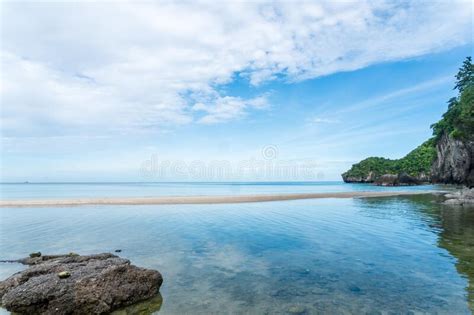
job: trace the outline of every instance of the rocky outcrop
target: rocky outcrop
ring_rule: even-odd
[[[383,186],[397,186],[398,184],[398,175],[392,174],[384,174],[377,179],[375,183],[378,185]]]
[[[76,254],[47,256],[34,256],[19,260],[19,262],[29,265],[27,269],[13,275],[9,278],[0,282],[0,295],[3,307],[12,312],[23,314],[99,314],[108,313],[119,308],[156,296],[163,280],[161,274],[155,270],[140,268],[130,264],[130,261],[108,253],[87,256],[81,256]]]
[[[400,173],[402,174],[385,174],[379,177],[375,182],[377,185],[382,186],[406,186],[419,185],[425,182],[418,177],[411,176],[405,173]]]
[[[470,140],[459,140],[444,134],[436,144],[437,156],[432,167],[432,179],[433,183],[460,184],[472,187],[474,186],[474,141]]]
[[[349,183],[374,183],[381,186],[404,186],[419,185],[430,182],[430,176],[423,173],[421,173],[417,176],[411,176],[406,173],[394,174],[386,174],[376,177],[372,171],[367,177],[359,177],[343,176],[344,182]]]
[[[375,172],[370,172],[366,175],[368,176],[353,176],[349,175],[346,173],[342,174],[343,181],[347,183],[372,183],[375,181],[376,177],[374,173]]]
[[[452,205],[467,206],[474,207],[474,188],[469,189],[469,188],[462,189],[462,190],[444,195],[446,199],[443,203],[446,205]]]
[[[419,185],[425,182],[429,182],[429,177],[424,174],[423,173],[416,177],[409,175],[406,173],[400,173],[398,176],[398,184],[404,186]]]

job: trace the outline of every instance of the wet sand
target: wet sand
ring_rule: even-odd
[[[198,196],[177,196],[143,197],[105,198],[58,199],[44,200],[0,200],[0,207],[14,207],[69,206],[94,205],[159,205],[182,204],[219,204],[238,203],[261,202],[308,199],[335,198],[367,198],[380,197],[403,196],[426,194],[430,194],[434,191],[394,191],[374,192],[362,191],[360,192],[345,192],[323,193],[276,194],[256,195]]]

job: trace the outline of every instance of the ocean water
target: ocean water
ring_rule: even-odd
[[[465,314],[471,314],[474,303],[474,209],[455,208],[439,205],[434,195],[362,199],[321,199],[236,204],[200,205],[42,207],[38,208],[0,208],[0,259],[20,258],[35,250],[50,254],[73,252],[84,254],[123,250],[120,254],[140,266],[158,269],[165,277],[160,297],[136,307],[159,314]],[[155,194],[210,194],[333,191],[391,189],[364,185],[350,185],[338,183],[290,184],[240,184],[236,190],[223,184],[180,184],[188,187],[171,187],[172,185],[124,184],[128,189],[117,184],[71,185],[27,184],[25,189],[2,184],[2,197],[15,199],[36,198],[62,198],[74,196],[147,196]],[[5,278],[24,267],[16,264],[0,264],[0,278]],[[404,189],[441,189],[433,186],[418,186]],[[74,187],[83,187],[78,193]]]
[[[52,199],[98,197],[143,197],[166,196],[213,195],[230,195],[292,193],[335,192],[358,191],[406,190],[420,190],[443,189],[430,185],[426,185],[407,187],[393,187],[389,188],[365,184],[347,184],[340,182],[323,181],[321,182],[207,182],[186,183],[180,182],[162,182],[155,183],[151,182],[141,183],[30,183],[6,183],[0,184],[0,199],[17,199],[21,200],[30,199]]]

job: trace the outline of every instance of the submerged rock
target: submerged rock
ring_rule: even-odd
[[[139,302],[135,304],[116,310],[111,313],[113,315],[146,315],[151,314],[160,310],[163,302],[163,298],[159,292],[158,294],[151,298],[147,300]]]
[[[300,315],[305,314],[307,310],[306,307],[305,307],[301,305],[293,305],[288,308],[288,313],[292,314],[296,314]]]
[[[112,311],[156,296],[163,280],[161,274],[155,270],[140,268],[130,264],[130,261],[108,253],[87,256],[73,255],[63,255],[28,257],[18,261],[31,266],[27,269],[17,273],[5,280],[0,282],[0,295],[3,306],[8,310],[16,313],[31,314],[49,313],[60,314],[97,314],[108,313]]]

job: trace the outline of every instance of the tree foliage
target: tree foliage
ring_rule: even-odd
[[[448,110],[443,115],[441,120],[431,126],[433,130],[435,141],[437,141],[444,135],[448,135],[455,138],[464,139],[472,139],[474,136],[474,66],[471,57],[467,57],[456,76],[456,82],[455,87],[459,92],[458,96],[451,98],[448,102]]]
[[[428,175],[430,172],[432,162],[437,154],[432,139],[430,139],[412,151],[404,157],[400,159],[388,159],[380,157],[370,157],[365,159],[358,163],[353,165],[350,170],[344,173],[342,177],[366,178],[371,171],[373,174],[373,178],[375,179],[385,174],[393,174],[406,173],[412,176]]]
[[[458,89],[461,94],[467,87],[468,87],[472,86],[474,82],[474,65],[472,62],[472,57],[470,56],[466,58],[466,59],[456,75],[456,83],[454,89]]]

